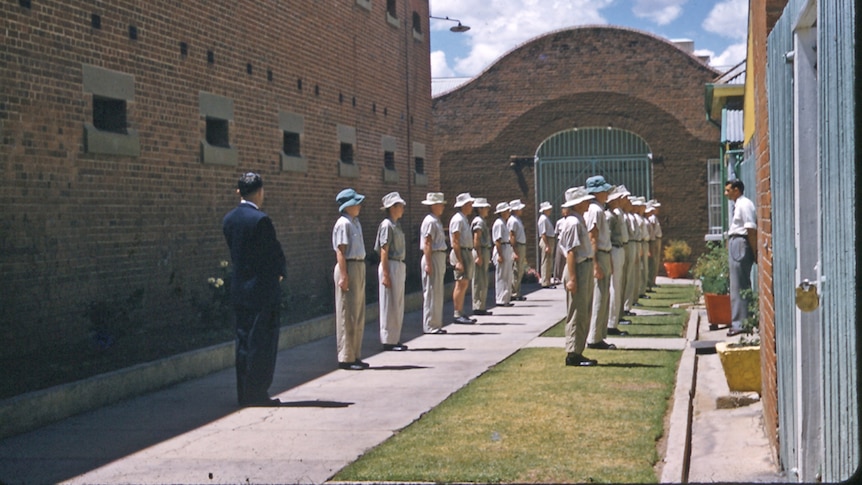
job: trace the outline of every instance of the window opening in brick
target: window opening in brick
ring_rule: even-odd
[[[122,134],[127,134],[126,100],[122,100],[95,96],[93,98],[93,126],[100,130]]]
[[[97,29],[101,29],[101,19],[100,15],[94,13],[94,14],[91,15],[91,24],[92,28]]]
[[[267,80],[271,82],[273,81],[273,74],[272,70],[267,70]]]
[[[384,151],[384,167],[388,170],[395,170],[395,156],[394,152],[388,151]]]
[[[19,3],[21,7],[29,9],[31,8],[31,0],[19,0]]]
[[[341,143],[340,148],[340,159],[342,163],[349,164],[354,164],[354,148],[353,144],[349,143]]]
[[[296,157],[301,157],[300,134],[287,131],[283,131],[283,151],[285,155]]]
[[[356,105],[356,98],[354,97],[352,97],[352,106],[355,107]]]
[[[397,11],[396,0],[387,0],[387,11],[390,16],[394,18],[397,18]]]
[[[414,169],[415,173],[420,174],[424,174],[425,172],[424,162],[424,158],[420,157],[415,157],[414,162]]]
[[[376,111],[376,103],[372,103],[372,112],[375,113],[376,113],[377,109]]]
[[[180,42],[180,50],[181,56],[185,56],[184,57],[188,55],[188,44],[185,42]]]
[[[298,91],[302,91],[303,84],[301,78],[298,78],[297,81],[297,87]]]
[[[339,93],[339,103],[343,103],[343,94],[341,93]]]
[[[246,70],[247,74],[251,75],[253,72],[253,67],[251,63],[247,63]]]
[[[316,96],[319,96],[320,92],[319,87],[319,85],[315,85],[314,91]]]
[[[206,140],[209,145],[224,148],[230,148],[229,139],[229,124],[228,120],[220,119],[218,118],[206,117]]]
[[[208,50],[207,53],[207,62],[210,64],[214,64],[214,53],[212,50]]]
[[[130,40],[137,40],[138,38],[138,30],[136,26],[130,24],[129,29],[129,36]]]
[[[417,12],[413,12],[412,17],[412,23],[413,29],[416,33],[421,34],[422,32],[421,22],[421,18],[419,14]]]

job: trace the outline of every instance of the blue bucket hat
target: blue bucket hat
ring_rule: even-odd
[[[587,179],[585,185],[588,193],[593,194],[601,192],[607,192],[614,187],[605,181],[604,177],[600,175],[595,175]]]
[[[364,195],[358,194],[353,188],[348,188],[343,190],[338,194],[336,198],[336,202],[340,204],[339,211],[340,213],[346,208],[351,206],[358,205],[362,203],[365,197]]]

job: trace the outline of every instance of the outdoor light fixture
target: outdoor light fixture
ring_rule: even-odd
[[[450,31],[458,33],[462,33],[470,30],[469,26],[462,25],[461,21],[456,19],[451,19],[447,16],[448,17],[442,17],[428,16],[432,19],[444,20],[453,22],[457,22],[457,25],[450,28]]]

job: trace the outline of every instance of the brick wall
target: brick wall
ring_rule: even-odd
[[[616,27],[586,27],[554,32],[523,45],[506,55],[480,76],[459,89],[435,98],[433,107],[436,135],[436,150],[441,172],[441,186],[447,195],[467,191],[487,198],[492,203],[519,198],[528,205],[523,213],[529,241],[535,241],[536,202],[533,168],[525,168],[518,172],[509,167],[510,155],[532,156],[544,140],[558,132],[576,127],[607,127],[628,130],[644,138],[659,162],[653,164],[653,196],[663,203],[660,215],[664,241],[683,238],[692,246],[695,257],[705,249],[704,237],[708,229],[706,185],[706,160],[718,157],[719,128],[707,122],[704,110],[704,86],[718,75],[715,71],[667,41],[641,32]],[[529,262],[535,261],[536,248],[531,243],[528,250]]]
[[[235,182],[241,172],[256,171],[263,175],[266,189],[265,210],[270,214],[289,260],[287,288],[301,302],[330,295],[333,259],[329,234],[338,212],[333,196],[348,185],[369,196],[362,218],[368,252],[381,217],[378,204],[383,194],[398,189],[411,205],[405,223],[418,226],[425,189],[412,187],[412,143],[427,145],[426,170],[431,188],[440,180],[433,162],[427,0],[398,0],[398,28],[386,19],[386,2],[370,2],[370,11],[355,0],[333,2],[129,1],[31,0],[29,8],[14,0],[0,3],[0,23],[4,48],[0,58],[0,241],[2,358],[81,338],[86,329],[80,314],[86,302],[126,296],[143,289],[146,314],[154,326],[180,325],[190,316],[192,297],[206,297],[206,278],[215,274],[219,260],[229,258],[221,231],[221,217],[236,204]],[[140,157],[86,153],[83,124],[93,122],[92,95],[81,89],[83,63],[134,76],[135,98],[128,103],[128,123],[140,136]],[[232,99],[234,110],[229,139],[240,155],[238,167],[202,164],[200,146],[207,126],[199,110],[200,91]],[[307,173],[281,171],[282,134],[278,124],[279,111],[303,115],[302,153],[308,161]],[[338,124],[356,127],[358,180],[338,176]],[[384,183],[381,136],[395,137],[398,182]],[[412,12],[420,14],[423,36],[413,37]],[[137,30],[137,39],[130,39],[130,26]]]

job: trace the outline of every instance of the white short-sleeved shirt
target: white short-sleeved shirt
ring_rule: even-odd
[[[626,219],[625,214],[621,209],[617,208],[610,212],[609,226],[611,234],[611,239],[612,245],[620,246],[629,242],[628,225]]]
[[[662,238],[662,232],[660,223],[657,215],[653,214],[648,219],[652,225],[653,229],[653,239]]]
[[[515,234],[515,242],[518,244],[526,244],[526,236],[524,226],[520,218],[513,214],[508,218],[507,225],[509,230]]]
[[[579,263],[593,256],[593,251],[592,244],[589,237],[589,232],[586,228],[586,224],[583,218],[579,214],[575,214],[567,217],[561,234],[558,243],[564,252],[574,251],[576,263]]]
[[[728,230],[728,235],[747,235],[747,229],[757,229],[756,211],[754,205],[751,200],[744,196],[740,196],[735,200],[730,226]]]
[[[450,220],[449,228],[450,244],[453,248],[454,246],[453,234],[460,233],[459,239],[460,245],[462,249],[472,249],[473,245],[473,240],[471,226],[467,216],[463,212],[459,211],[454,214]]]
[[[552,238],[556,237],[555,227],[551,222],[549,217],[543,213],[539,217],[537,227],[538,232],[540,237],[543,235],[547,235],[547,237]]]
[[[333,249],[337,252],[340,245],[346,245],[344,255],[346,259],[365,259],[366,253],[361,224],[358,218],[353,218],[346,214],[342,214],[336,222],[333,229],[332,236]]]
[[[480,236],[479,240],[481,247],[488,248],[492,246],[491,234],[487,223],[484,218],[480,216],[476,216],[473,220],[471,225],[471,229],[473,233],[480,230]]]
[[[443,251],[447,249],[445,235],[442,223],[438,217],[433,214],[429,213],[424,219],[421,225],[420,232],[421,236],[420,241],[420,250],[424,249],[425,240],[430,236],[431,238],[431,251]]]
[[[399,223],[394,222],[387,217],[381,223],[378,228],[377,236],[374,249],[379,253],[381,247],[388,245],[387,249],[388,259],[393,260],[404,261],[406,254],[405,236]]]
[[[557,238],[559,238],[562,232],[564,226],[566,222],[567,217],[560,217],[562,218],[558,219],[555,225],[555,234]]]
[[[492,243],[496,243],[498,241],[502,244],[510,244],[510,231],[506,222],[501,218],[497,218],[492,227]]]
[[[584,219],[588,232],[592,232],[593,228],[597,228],[598,232],[596,238],[597,250],[606,251],[610,251],[612,245],[611,243],[610,230],[605,212],[601,205],[598,201],[592,201],[589,206],[588,209],[584,215]]]

